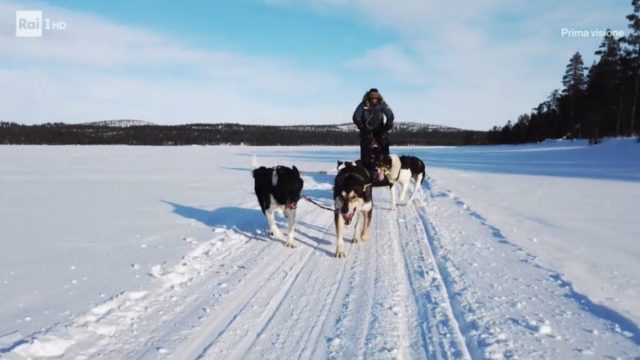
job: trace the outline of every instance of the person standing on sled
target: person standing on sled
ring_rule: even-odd
[[[361,102],[357,107],[353,115],[353,121],[359,131],[360,143],[360,158],[368,169],[372,169],[377,158],[381,155],[389,155],[389,146],[388,131],[393,128],[394,115],[392,111],[376,88],[372,88],[365,93]]]

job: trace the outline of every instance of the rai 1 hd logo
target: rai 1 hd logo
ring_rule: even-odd
[[[16,37],[42,37],[45,30],[62,30],[66,29],[66,22],[61,20],[53,20],[49,18],[43,17],[43,12],[40,10],[16,10]]]

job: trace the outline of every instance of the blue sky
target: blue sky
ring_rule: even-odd
[[[159,1],[79,1],[56,1],[56,5],[92,12],[121,23],[143,27],[180,39],[195,46],[213,49],[220,48],[251,53],[256,55],[277,56],[311,63],[316,66],[344,61],[366,50],[372,44],[395,41],[395,35],[382,29],[373,29],[365,23],[341,17],[318,14],[303,8],[272,6],[264,2],[247,0],[233,1],[200,1],[180,2],[163,0]]]
[[[625,15],[631,11],[630,1],[580,1],[462,0],[450,5],[434,0],[381,1],[339,0],[140,1],[62,0],[47,2],[19,2],[0,0],[0,94],[5,100],[0,107],[1,120],[34,123],[50,121],[77,122],[119,118],[135,118],[159,123],[230,122],[273,124],[341,123],[350,121],[352,112],[366,88],[379,87],[400,121],[424,122],[474,129],[485,129],[502,124],[537,105],[555,88],[559,88],[563,69],[574,51],[581,51],[589,65],[601,38],[569,38],[559,36],[562,28],[581,30],[605,29],[627,30]],[[66,21],[66,30],[46,31],[42,39],[15,38],[15,10],[43,10],[45,18]]]

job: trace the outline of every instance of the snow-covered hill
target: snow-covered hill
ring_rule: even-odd
[[[446,126],[412,122],[402,122],[398,121],[394,123],[394,131],[402,130],[411,131],[430,131],[453,132],[467,131],[465,130]],[[352,123],[342,123],[344,124],[330,125],[302,125],[284,126],[286,127],[312,131],[314,130],[319,131],[334,130],[357,133],[357,127]]]
[[[411,122],[397,122],[393,125],[395,130],[419,131],[434,131],[449,132],[464,131],[466,130],[439,125],[435,125],[423,123]],[[342,123],[344,124],[328,125],[282,125],[283,128],[295,129],[309,131],[322,131],[333,130],[349,132],[357,132],[356,126],[352,123]],[[82,125],[117,127],[146,126],[158,125],[150,122],[139,120],[126,120],[107,120],[78,124]],[[215,127],[223,127],[227,125],[220,123],[222,124],[200,124],[206,128]],[[241,126],[243,125],[230,124],[233,126]],[[192,124],[196,128],[199,124]]]
[[[414,202],[389,212],[389,194],[386,188],[376,188],[372,239],[358,245],[347,242],[347,259],[336,260],[332,213],[305,202],[299,205],[297,249],[291,250],[265,235],[265,221],[255,202],[249,164],[254,153],[263,165],[295,164],[304,170],[305,193],[321,202],[330,203],[333,176],[318,170],[332,170],[336,159],[354,159],[357,148],[297,147],[0,147],[0,197],[4,200],[0,212],[0,290],[10,301],[0,302],[0,357],[11,359],[47,357],[76,358],[212,358],[408,358],[451,359],[480,358],[563,359],[584,357],[633,359],[640,354],[639,312],[635,304],[640,292],[637,214],[640,210],[640,145],[630,140],[614,140],[591,148],[581,141],[521,146],[442,148],[395,148],[400,153],[413,153],[428,161],[427,179]]]
[[[81,125],[97,126],[116,127],[121,127],[144,126],[152,126],[157,124],[146,121],[140,120],[123,119],[119,120],[110,120],[91,122],[78,124]]]

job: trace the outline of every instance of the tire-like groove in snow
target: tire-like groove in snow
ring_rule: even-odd
[[[467,335],[468,331],[468,327],[462,315],[464,311],[459,304],[449,295],[455,292],[451,286],[450,274],[445,266],[438,257],[438,249],[435,243],[436,239],[427,213],[427,208],[424,202],[426,202],[426,198],[424,195],[420,197],[421,204],[420,209],[414,208],[417,217],[420,221],[431,257],[434,261],[435,269],[438,273],[443,285],[443,290],[447,295],[448,302],[451,315],[458,333],[464,341],[467,356],[478,359],[483,357],[480,350],[472,337]]]
[[[405,271],[418,309],[417,321],[422,323],[417,325],[420,329],[427,357],[431,359],[470,359],[471,357],[466,345],[466,340],[460,329],[458,321],[455,317],[451,298],[431,247],[423,222],[412,203],[398,209],[404,221],[400,222],[400,241],[404,258]],[[422,195],[417,199],[422,201]]]
[[[415,305],[408,293],[408,286],[404,272],[397,228],[397,211],[386,212],[378,211],[379,218],[377,222],[376,251],[377,251],[376,272],[373,312],[366,337],[363,358],[398,358],[403,359],[417,357],[411,345],[411,328],[408,323],[412,317]],[[383,193],[389,193],[383,187]]]
[[[216,351],[228,356],[245,352],[248,348],[250,342],[257,334],[255,329],[264,327],[297,278],[300,272],[306,265],[317,247],[311,248],[300,243],[297,249],[291,250],[278,246],[275,257],[286,257],[281,261],[276,261],[272,258],[265,258],[264,264],[268,267],[253,272],[263,276],[240,285],[238,290],[228,296],[227,303],[218,310],[217,315],[225,314],[221,317],[210,319],[204,327],[198,331],[197,341],[189,341],[188,348],[177,350],[175,354],[185,359],[203,358]],[[243,331],[243,336],[236,336]],[[318,212],[312,210],[311,215]],[[229,346],[225,346],[228,341]]]
[[[316,348],[312,354],[312,358],[317,358],[316,354],[321,342],[325,347],[326,357],[331,359],[356,358],[357,349],[364,349],[364,340],[368,327],[370,314],[373,300],[372,296],[374,289],[376,255],[375,246],[376,236],[372,236],[368,241],[355,246],[353,260],[349,257],[350,261],[348,269],[348,280],[340,288],[336,295],[338,302],[334,301],[331,308],[332,317],[325,320],[322,333],[327,334],[326,338],[318,338]],[[374,218],[370,234],[375,234],[377,223]],[[364,298],[362,302],[357,301]]]
[[[315,269],[320,261],[336,261],[333,257],[318,252],[317,246],[313,251],[313,258],[296,274],[296,278],[289,291],[295,288],[297,290],[288,296],[281,299],[279,306],[275,309],[270,318],[257,335],[248,350],[242,357],[247,358],[259,356],[264,358],[277,357],[272,353],[265,353],[260,350],[265,349],[264,341],[272,347],[278,346],[279,349],[287,349],[291,353],[300,353],[305,351],[306,345],[313,333],[317,333],[317,323],[322,321],[328,310],[325,310],[333,300],[344,271],[344,265],[340,263],[336,264],[337,271],[334,277],[328,276],[324,278],[317,276]],[[333,228],[333,216],[323,228],[322,237],[316,241],[318,246],[334,236],[330,230]],[[307,331],[304,341],[299,338],[288,336],[291,334],[301,336],[305,335],[303,331]],[[331,299],[331,301],[323,301],[321,305],[316,303],[322,299]],[[324,297],[322,291],[329,288],[329,292]],[[351,253],[351,247],[347,248],[348,257]],[[275,322],[270,326],[274,319],[280,320]],[[322,283],[330,280],[329,284]]]

